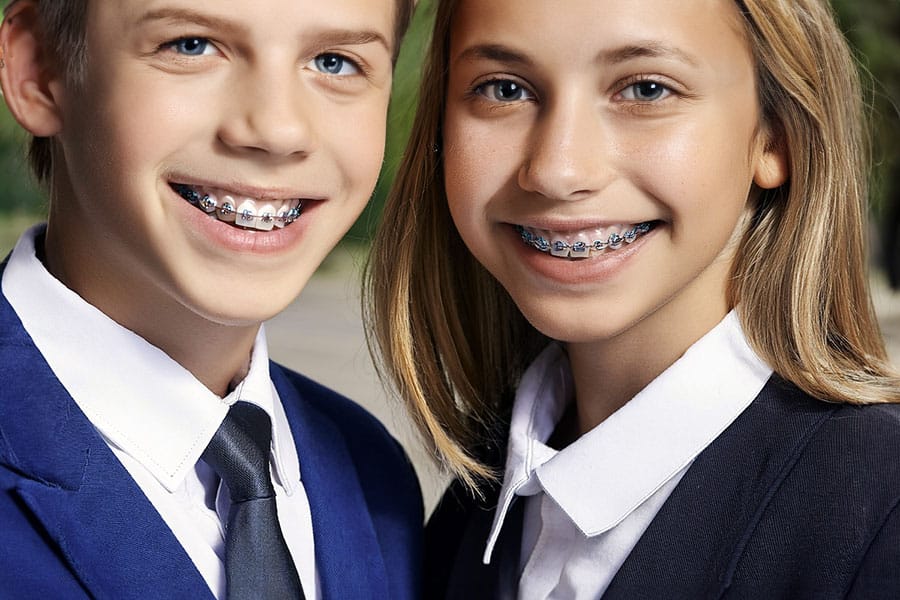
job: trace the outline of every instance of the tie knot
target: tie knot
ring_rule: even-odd
[[[237,402],[232,406],[201,457],[211,466],[227,485],[233,503],[256,499],[272,497],[274,493],[269,470],[269,451],[271,440],[271,422],[264,410],[247,402]]]

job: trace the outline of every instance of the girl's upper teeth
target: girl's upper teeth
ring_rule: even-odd
[[[633,242],[640,235],[651,230],[649,221],[636,224],[622,224],[612,225],[575,232],[558,232],[522,226],[517,227],[524,242],[539,250],[561,258],[585,258],[607,249],[616,250],[624,244]]]

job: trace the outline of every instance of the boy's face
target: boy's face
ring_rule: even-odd
[[[81,87],[60,87],[62,160],[57,156],[56,191],[47,238],[48,264],[65,283],[98,307],[135,331],[179,321],[179,311],[227,325],[253,324],[276,314],[295,298],[318,265],[356,219],[373,191],[382,161],[387,107],[392,77],[394,0],[193,0],[106,0],[88,3],[86,76]],[[298,219],[289,211],[303,205]]]

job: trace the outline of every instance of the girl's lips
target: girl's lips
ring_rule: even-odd
[[[558,232],[519,225],[515,226],[523,242],[537,250],[559,258],[582,259],[617,250],[626,244],[631,244],[639,237],[651,231],[659,221],[648,221],[635,224],[612,225],[573,232]]]
[[[524,240],[518,226],[510,225],[504,228],[509,243],[514,245],[515,254],[530,276],[536,276],[544,285],[580,288],[587,286],[605,285],[622,273],[635,258],[666,224],[661,221],[652,221],[649,229],[644,233],[638,233],[632,242],[626,242],[623,234],[617,234],[619,241],[615,237],[611,246],[606,238],[607,246],[601,250],[589,249],[588,256],[582,257],[575,255],[566,257],[552,255],[549,248],[543,250]],[[575,235],[571,232],[567,235]]]
[[[178,183],[170,183],[171,187],[179,196],[198,209],[236,227],[264,231],[269,231],[291,225],[300,217],[303,207],[303,200],[299,198],[279,200],[262,200],[245,196],[222,189]]]

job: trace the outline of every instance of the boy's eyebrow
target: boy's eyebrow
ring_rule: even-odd
[[[142,24],[153,21],[167,20],[166,21],[189,23],[203,26],[218,30],[233,31],[242,31],[245,29],[240,24],[229,20],[201,13],[193,10],[175,7],[165,7],[147,12],[139,19],[138,23]]]
[[[158,20],[164,20],[202,25],[212,29],[228,31],[243,31],[245,28],[239,24],[225,19],[200,13],[192,10],[174,7],[152,10],[143,15],[139,22],[141,23]],[[388,51],[392,51],[391,45],[382,33],[372,30],[336,29],[327,29],[312,35],[312,44],[325,46],[340,45],[362,45],[374,42],[378,43],[385,47]]]
[[[654,41],[648,41],[629,44],[608,50],[601,51],[598,55],[598,61],[613,64],[619,63],[638,58],[672,58],[694,66],[699,64],[695,58],[676,47],[667,45]],[[456,57],[456,61],[483,59],[510,64],[525,66],[531,65],[532,61],[524,54],[501,44],[479,44],[468,47]]]
[[[383,34],[373,30],[333,29],[328,29],[317,33],[312,36],[313,45],[330,46],[335,46],[346,45],[351,46],[358,45],[362,45],[375,42],[385,47],[388,51],[392,51],[391,45]]]

